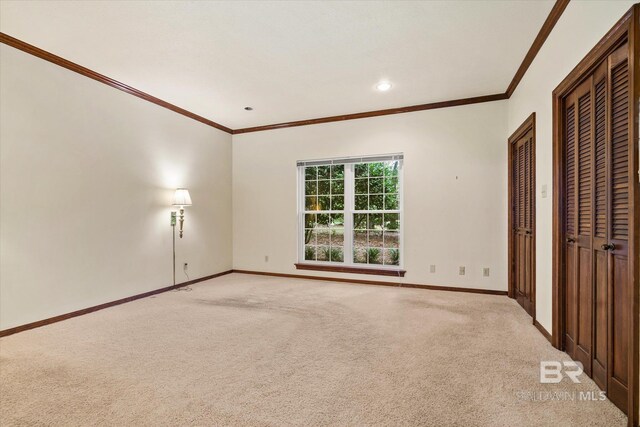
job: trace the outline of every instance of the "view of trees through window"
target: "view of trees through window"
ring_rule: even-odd
[[[354,263],[367,264],[398,265],[400,260],[399,237],[399,200],[398,161],[355,164],[355,177],[354,179],[355,207],[353,215],[353,235]]]
[[[327,165],[325,166],[313,166],[305,168],[305,261],[321,261],[344,262],[344,187],[345,165]]]
[[[309,166],[300,169],[304,177],[304,260],[338,263],[369,264],[396,266],[400,265],[400,204],[399,161]]]

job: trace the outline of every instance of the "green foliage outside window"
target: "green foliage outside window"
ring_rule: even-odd
[[[400,227],[399,211],[400,207],[399,192],[399,161],[363,163],[350,165],[327,165],[306,167],[304,171],[305,212],[304,223],[305,260],[332,262],[344,262],[344,253],[345,231],[349,233],[353,246],[353,262],[367,264],[400,265],[399,235]],[[353,168],[353,181],[349,181],[353,195],[353,218],[353,230],[345,230],[344,216],[346,203],[345,198],[345,167]]]

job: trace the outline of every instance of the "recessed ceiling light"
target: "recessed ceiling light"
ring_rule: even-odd
[[[376,84],[376,89],[379,91],[384,92],[389,90],[392,88],[392,84],[390,82],[386,81],[382,81]]]
[[[244,107],[244,110],[248,111],[252,111],[253,109],[253,107],[247,106],[248,107]]]

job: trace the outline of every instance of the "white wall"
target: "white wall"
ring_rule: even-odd
[[[532,112],[536,112],[536,171],[537,177],[536,206],[537,224],[536,245],[536,319],[550,332],[552,325],[552,129],[552,92],[555,88],[635,2],[631,1],[571,1],[514,93],[508,102],[508,127],[510,135]],[[541,185],[548,185],[548,198],[541,198]]]
[[[406,274],[403,282],[501,290],[507,290],[507,182],[506,101],[487,103],[374,118],[236,135],[233,139],[233,224],[234,268],[285,273],[300,273],[295,270],[297,241],[296,194],[296,160],[402,152],[405,156],[404,169],[404,250]],[[330,276],[386,280],[382,277],[332,274]],[[466,265],[467,276],[458,276],[458,268]],[[491,277],[482,276],[482,267],[491,268]],[[436,274],[429,273],[429,264],[436,264]],[[317,275],[329,276],[326,272]]]
[[[232,235],[234,268],[296,274],[295,160],[404,151],[405,155],[405,282],[506,290],[506,138],[535,110],[537,119],[537,318],[544,327],[551,330],[551,92],[634,2],[626,1],[571,1],[510,100],[505,101],[367,119],[238,135],[233,138],[233,191],[230,187],[232,152],[231,136],[6,46],[1,45],[0,224],[0,330],[171,284],[171,234],[166,225],[172,188],[189,186],[196,206],[188,208],[185,238],[178,242],[178,282],[186,279],[180,266],[187,260],[192,279],[232,268]],[[549,198],[540,198],[542,184],[549,187]],[[467,266],[467,276],[457,276],[458,265]],[[491,278],[480,275],[484,266],[491,267]],[[428,264],[437,264],[437,273],[428,273]],[[232,233],[231,207],[232,192],[234,221]]]
[[[171,229],[169,222],[171,196],[175,187],[184,186],[190,189],[195,206],[187,208],[184,238],[177,243],[178,283],[187,280],[180,266],[188,261],[191,279],[231,269],[231,137],[227,134],[9,47],[1,44],[0,110],[0,330],[170,285],[172,281]]]

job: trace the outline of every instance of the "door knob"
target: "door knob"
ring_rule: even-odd
[[[604,244],[600,247],[604,250],[613,250],[615,249],[615,245],[610,243],[611,244]]]

